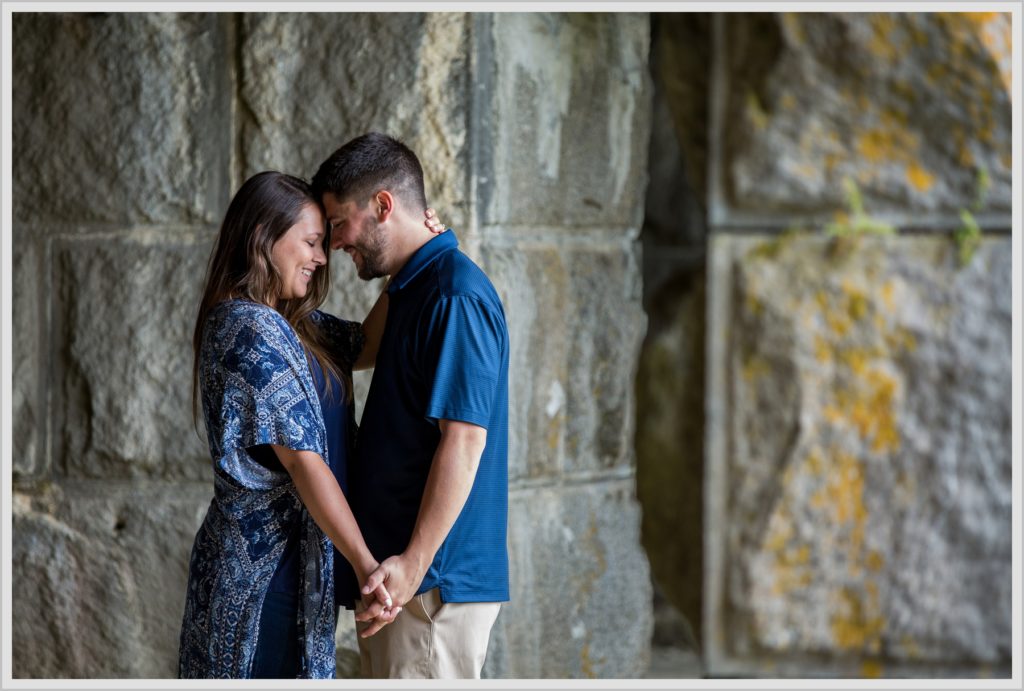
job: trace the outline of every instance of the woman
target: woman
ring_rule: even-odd
[[[328,440],[324,420],[325,407],[351,421],[351,367],[356,361],[373,362],[360,326],[316,311],[328,292],[329,239],[320,206],[305,181],[279,173],[265,171],[246,181],[230,204],[211,258],[194,334],[194,389],[201,389],[202,406],[214,468],[214,497],[193,546],[180,644],[179,677],[274,677],[333,678],[335,628],[332,543],[351,565],[360,584],[376,568],[339,485],[349,438]],[[386,606],[381,618],[389,622],[397,613],[383,587],[373,593]],[[317,382],[324,399],[333,405],[322,407]]]

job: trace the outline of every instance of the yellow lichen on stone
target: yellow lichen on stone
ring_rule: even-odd
[[[895,306],[894,294],[895,290],[895,283],[891,280],[887,280],[881,287],[880,294],[886,310],[890,311],[894,310]]]
[[[785,512],[784,514],[775,514],[771,517],[768,534],[766,538],[765,547],[768,551],[776,554],[781,552],[789,542],[793,535],[793,528],[791,520]]]
[[[877,594],[874,598],[869,592],[865,602],[851,587],[844,587],[839,590],[836,612],[833,616],[831,624],[833,638],[837,646],[845,650],[855,650],[873,653],[879,652],[881,647],[881,635],[885,626],[885,619],[878,614]]]
[[[771,573],[771,592],[773,596],[779,597],[796,590],[808,587],[812,582],[812,574],[808,566],[810,559],[810,546],[793,544],[794,532],[791,514],[783,507],[780,512],[773,514],[769,521],[769,527],[763,547],[774,558],[774,567]],[[783,485],[789,487],[797,473],[789,472],[783,477]]]
[[[900,639],[899,646],[902,650],[903,655],[912,660],[919,659],[921,656],[921,651],[920,647],[914,639],[909,634],[904,634]]]
[[[934,184],[935,176],[916,163],[911,163],[907,165],[906,174],[908,180],[918,191],[925,192],[929,190]]]
[[[853,426],[862,440],[869,443],[873,453],[884,453],[897,450],[900,444],[900,439],[894,418],[894,401],[896,386],[896,381],[888,375],[875,369],[869,369],[856,358],[857,366],[863,373],[858,378],[859,382],[854,389],[840,389],[836,394],[836,405],[825,407],[825,416],[830,422],[848,424]]]
[[[753,355],[744,362],[743,367],[743,378],[747,383],[751,383],[756,379],[771,372],[770,364],[762,357],[757,355]]]
[[[917,347],[916,338],[914,334],[907,328],[901,326],[895,328],[891,331],[883,333],[883,338],[887,346],[894,351],[900,351],[909,353],[915,351]]]
[[[824,467],[822,458],[817,450],[813,450],[805,457],[805,463],[808,470],[813,476],[819,476],[822,474]]]
[[[868,15],[869,23],[872,33],[868,46],[874,56],[884,61],[895,62],[899,56],[899,51],[893,41],[893,35],[896,24],[894,15],[877,13]]]
[[[844,281],[842,286],[846,303],[847,312],[851,320],[858,321],[862,319],[866,314],[868,310],[868,297],[865,293],[848,281]]]
[[[858,138],[857,152],[870,163],[880,163],[888,161],[909,162],[919,149],[919,140],[916,135],[906,130],[896,121],[883,119],[882,127],[873,128],[863,131]]]
[[[764,309],[764,305],[754,292],[748,292],[745,298],[745,306],[747,311],[754,317],[759,317],[762,313]]]
[[[557,449],[562,436],[565,414],[559,413],[553,417],[548,421],[547,438],[547,442],[549,449],[553,451]]]
[[[814,337],[814,342],[815,356],[818,361],[824,364],[829,363],[832,359],[833,349],[830,343],[824,338],[816,334]]]
[[[881,130],[873,129],[862,133],[858,140],[858,153],[870,162],[874,163],[878,163],[884,160],[892,151],[891,135]]]
[[[590,653],[590,644],[588,640],[581,648],[581,673],[584,677],[592,679],[597,678],[597,676]]]
[[[867,515],[863,501],[864,479],[863,469],[858,459],[849,454],[838,452],[835,456],[835,468],[824,488],[827,499],[827,505],[831,506],[837,524],[852,524],[853,536],[862,535],[863,525]],[[858,544],[861,540],[852,540]]]
[[[881,678],[883,673],[883,666],[878,660],[867,660],[862,663],[861,668],[861,675],[865,678]]]
[[[757,95],[754,91],[748,91],[746,99],[746,107],[745,112],[750,122],[759,130],[763,130],[768,126],[769,116]]]
[[[865,563],[868,569],[876,572],[881,570],[885,563],[884,558],[881,553],[876,550],[869,550]]]
[[[950,55],[950,64],[967,64],[967,59],[978,44],[989,56],[998,68],[1000,79],[1008,95],[1012,89],[1012,17],[1009,13],[987,12],[937,12],[934,17],[943,21],[948,30],[947,50]]]
[[[806,37],[801,22],[800,13],[787,12],[781,14],[782,26],[784,33],[792,44],[799,45],[806,42]]]
[[[841,351],[841,361],[845,363],[856,376],[861,376],[865,372],[872,354],[868,350],[857,348],[852,348]]]

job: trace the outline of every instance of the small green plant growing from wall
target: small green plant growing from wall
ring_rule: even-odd
[[[855,182],[847,176],[843,182],[846,199],[847,211],[838,215],[837,219],[827,224],[824,229],[825,234],[833,239],[827,250],[829,258],[836,260],[845,259],[859,244],[861,238],[868,235],[881,236],[892,236],[897,232],[895,227],[871,216],[865,212],[862,195]]]
[[[961,267],[966,266],[972,259],[981,241],[981,231],[973,213],[980,211],[986,198],[991,182],[986,169],[982,168],[978,172],[975,197],[970,208],[962,208],[960,212],[961,226],[954,232],[953,237],[957,247],[958,262]]]
[[[896,233],[895,227],[872,217],[865,212],[861,193],[857,185],[851,178],[847,177],[843,181],[848,211],[838,219],[826,225],[824,230],[827,235],[836,237],[870,235],[892,235]]]

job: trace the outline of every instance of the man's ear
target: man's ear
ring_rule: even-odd
[[[388,220],[395,210],[395,198],[388,190],[380,190],[372,197],[371,204],[378,222],[382,223]]]

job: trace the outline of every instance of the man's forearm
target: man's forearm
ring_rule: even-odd
[[[405,555],[413,561],[419,575],[423,575],[460,514],[472,488],[479,462],[486,443],[486,429],[467,423],[443,420],[439,423],[443,432],[432,462],[416,522]]]

